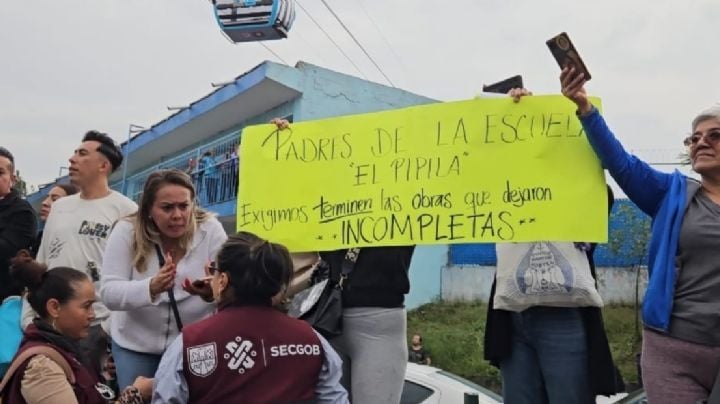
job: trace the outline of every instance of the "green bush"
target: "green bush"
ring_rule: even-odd
[[[483,359],[483,338],[485,329],[486,305],[478,303],[430,303],[408,312],[408,339],[415,333],[423,335],[423,344],[430,353],[432,365],[459,375],[495,391],[500,393],[501,385],[499,371]],[[633,308],[621,306],[610,306],[603,309],[605,325],[614,359],[627,383],[635,384],[637,380],[635,361],[635,353],[639,351],[639,340],[635,331],[635,313]]]

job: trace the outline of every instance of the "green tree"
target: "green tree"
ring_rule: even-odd
[[[618,342],[622,345],[613,349],[615,355],[624,352],[622,361],[638,360],[641,342],[640,321],[639,315],[640,311],[640,274],[646,260],[650,235],[650,229],[651,223],[649,217],[643,213],[629,201],[616,203],[614,221],[620,223],[610,231],[608,248],[613,255],[625,258],[625,262],[630,264],[635,276],[635,285],[634,330],[632,339],[625,342]]]
[[[18,169],[16,172],[16,181],[14,187],[14,188],[18,193],[21,197],[25,197],[27,193],[27,185],[20,175],[20,173]]]
[[[608,247],[613,255],[626,258],[635,274],[635,299],[636,309],[639,305],[639,282],[641,269],[645,263],[650,235],[650,220],[648,216],[643,213],[631,203],[628,202],[618,203],[615,213],[615,216],[620,225],[615,227],[610,233]],[[639,336],[639,318],[636,318],[636,331]]]

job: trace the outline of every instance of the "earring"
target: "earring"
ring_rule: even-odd
[[[53,319],[51,325],[52,328],[56,331],[58,331],[56,325],[56,319]]]

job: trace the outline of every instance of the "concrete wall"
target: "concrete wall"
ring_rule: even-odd
[[[396,109],[416,105],[432,103],[438,101],[400,89],[379,84],[310,64],[301,62],[291,71],[286,71],[277,76],[280,81],[300,89],[303,93],[294,116],[297,121],[315,120],[335,116],[350,115]],[[269,71],[270,76],[275,72]]]
[[[495,267],[487,266],[465,265],[461,266],[450,266],[442,269],[442,301],[470,301],[479,300],[484,302],[488,301],[495,270]],[[602,267],[597,269],[598,290],[605,304],[635,304],[636,272],[633,268],[622,268]],[[643,267],[640,272],[639,285],[639,301],[642,301],[647,283],[647,270]]]
[[[442,271],[442,300],[447,301],[472,301],[477,300],[484,301],[488,301],[495,271],[493,267],[470,265],[461,265],[457,266],[446,266]]]
[[[409,273],[410,283],[410,292],[406,297],[405,305],[407,309],[413,309],[423,304],[441,299],[442,269],[447,263],[448,259],[448,245],[436,245],[434,246],[420,246],[416,247],[411,264]]]
[[[626,267],[618,268],[611,268],[599,268],[598,273],[598,289],[606,304],[634,304],[637,284],[638,301],[642,302],[647,285],[648,279],[647,267],[642,267],[639,273],[633,268]]]

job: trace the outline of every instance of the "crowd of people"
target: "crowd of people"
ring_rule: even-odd
[[[237,152],[238,144],[234,143],[230,145],[231,150],[224,153],[218,153],[213,149],[205,150],[198,159],[193,158],[189,159],[185,171],[191,178],[197,194],[198,200],[206,204],[211,204],[228,201],[236,196],[238,187],[239,165],[239,160]]]
[[[205,187],[208,202],[229,191],[217,185],[216,161],[209,152],[186,170],[159,170],[148,177],[138,204],[109,188],[108,178],[123,162],[121,150],[107,134],[90,130],[70,158],[69,183],[52,186],[38,216],[46,223],[39,234],[34,209],[14,191],[15,157],[0,146],[0,300],[23,299],[22,313],[16,314],[22,341],[0,387],[3,403],[166,403],[247,402],[400,403],[407,362],[432,363],[417,334],[408,348],[404,299],[410,288],[408,273],[415,246],[378,247],[320,252],[318,258],[335,274],[342,273],[342,334],[327,338],[307,322],[288,316],[281,308],[294,277],[293,258],[285,247],[244,231],[228,237],[216,216],[200,207],[198,187]],[[624,150],[586,94],[583,74],[566,67],[560,77],[562,93],[577,105],[578,117],[598,158],[630,199],[654,219],[650,249],[650,280],[643,307],[642,375],[650,403],[692,403],[709,398],[720,367],[720,277],[713,251],[720,246],[720,107],[711,108],[692,119],[692,134],[685,140],[693,168],[702,178],[697,182],[679,173],[663,174]],[[609,350],[600,308],[579,303],[554,308],[541,304],[515,311],[503,309],[491,297],[485,336],[485,357],[500,368],[503,379],[503,395],[506,403],[588,403],[624,389]],[[593,244],[570,243],[594,275]],[[531,94],[525,89],[513,89],[510,94],[518,102]],[[285,120],[272,120],[282,130],[290,124]]]

